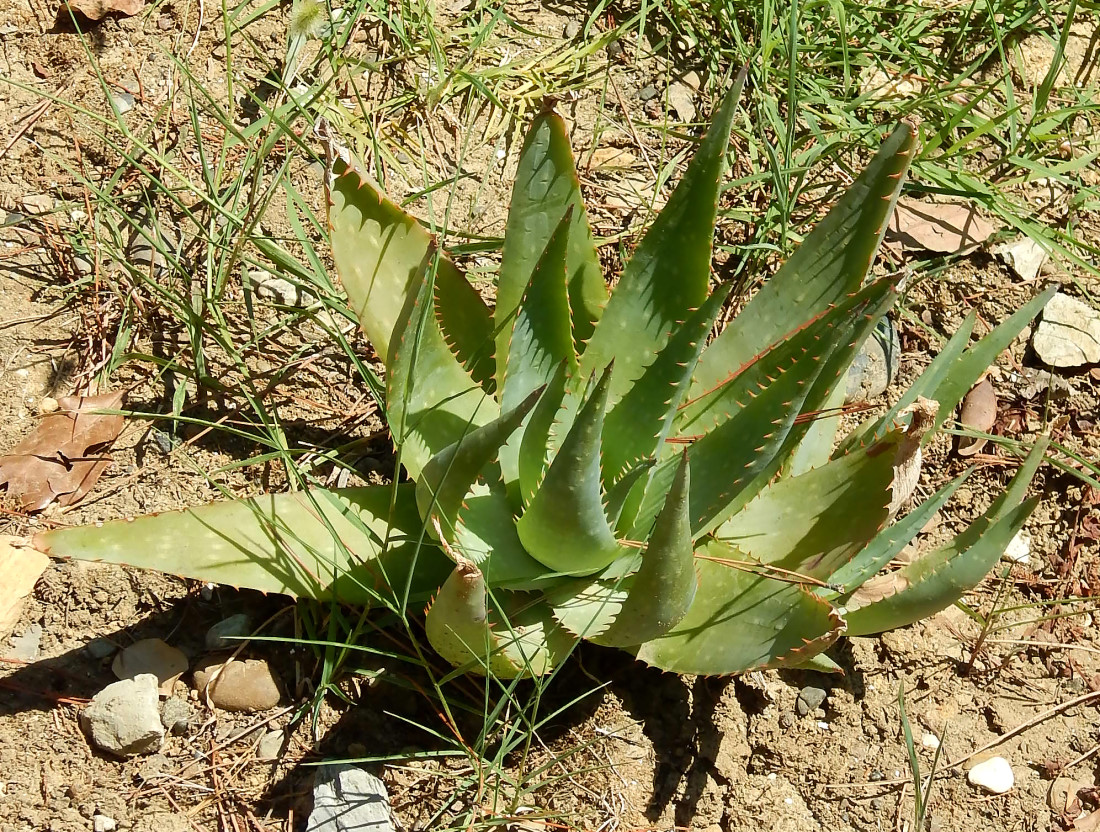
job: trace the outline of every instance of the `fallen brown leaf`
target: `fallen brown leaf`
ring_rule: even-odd
[[[955,253],[976,247],[985,241],[997,229],[979,215],[974,206],[968,203],[952,202],[932,203],[903,198],[899,200],[887,230],[887,239],[900,241],[903,247],[910,250],[925,250],[940,253]]]
[[[0,575],[4,576],[0,584],[0,640],[6,639],[18,622],[22,611],[23,599],[32,592],[38,579],[49,563],[49,557],[29,547],[16,545],[21,539],[10,536],[0,536]]]
[[[122,392],[113,392],[92,396],[58,398],[59,410],[42,418],[37,428],[7,455],[0,458],[0,484],[7,484],[9,493],[17,498],[27,511],[40,511],[55,500],[64,506],[74,504],[87,494],[112,460],[106,447],[117,438],[123,426],[123,416],[97,414],[92,411],[120,408],[122,401]]]
[[[145,6],[144,0],[63,0],[60,17],[67,17],[66,6],[90,20],[97,21],[112,13],[124,16],[132,16],[138,14]]]
[[[996,420],[998,401],[992,383],[987,378],[971,389],[964,400],[960,414],[960,422],[966,427],[987,433],[991,430]],[[961,456],[971,456],[979,452],[986,445],[986,440],[980,438],[960,437],[957,453]]]

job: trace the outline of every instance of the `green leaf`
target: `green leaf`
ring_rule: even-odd
[[[666,634],[642,645],[636,654],[640,660],[670,672],[698,675],[727,675],[762,668],[797,666],[828,648],[842,632],[843,622],[827,603],[796,584],[783,582],[707,559],[697,559],[699,586],[694,601],[685,618]],[[708,559],[744,561],[744,556],[722,543],[710,542],[699,551]]]
[[[812,391],[821,397],[828,393],[827,385],[815,386],[815,381],[826,368],[832,373],[835,366],[829,359],[837,350],[852,351],[854,343],[848,338],[870,319],[877,319],[894,300],[893,283],[886,279],[870,285],[811,322],[739,370],[725,383],[682,407],[682,419],[676,426],[680,437],[698,436],[689,449],[692,472],[691,508],[693,533],[696,537],[715,528],[741,508],[768,482],[804,433],[805,426],[795,426],[799,412],[818,408],[821,402],[807,398]],[[641,524],[656,515],[651,502],[668,485],[670,464],[666,461],[655,472],[639,515]]]
[[[914,140],[912,127],[902,123],[893,131],[869,165],[779,271],[763,285],[738,316],[735,325],[726,327],[701,358],[691,396],[696,396],[720,382],[732,368],[751,360],[762,348],[777,341],[800,322],[811,319],[860,289],[877,251],[913,155]]]
[[[516,590],[545,589],[563,581],[525,552],[516,530],[516,523],[508,497],[501,482],[490,480],[489,484],[479,482],[467,496],[458,517],[454,547],[462,555],[475,562],[484,574],[489,586]]]
[[[525,548],[534,558],[555,571],[579,576],[593,573],[611,563],[622,551],[608,524],[602,503],[599,451],[611,372],[609,368],[602,376],[578,414],[533,499],[517,524],[517,530]]]
[[[643,476],[649,473],[657,462],[653,457],[641,461],[630,467],[608,491],[604,503],[605,513],[609,523],[615,529],[632,527],[640,498],[640,494],[644,489]],[[636,488],[638,493],[634,494]]]
[[[581,378],[602,371],[614,359],[615,368],[610,401],[615,403],[631,386],[677,325],[707,299],[711,267],[711,252],[720,183],[723,173],[731,128],[745,75],[742,71],[733,89],[725,96],[704,139],[680,182],[630,259],[581,358]]]
[[[269,495],[83,527],[59,529],[35,535],[34,546],[52,556],[115,563],[176,574],[192,579],[302,597],[335,598],[345,603],[368,604],[380,595],[392,599],[392,589],[403,589],[412,571],[411,599],[426,598],[447,575],[447,560],[433,545],[421,544],[422,522],[417,514],[412,485],[396,486],[396,501],[391,512],[392,485],[327,491],[323,490]]]
[[[412,217],[386,198],[356,168],[338,160],[329,197],[329,228],[333,257],[352,310],[387,369],[387,417],[396,443],[401,446],[401,461],[414,479],[427,460],[475,426],[488,422],[499,414],[495,403],[482,391],[484,345],[493,342],[483,302],[450,262],[440,255],[435,238]],[[440,319],[453,324],[448,334],[461,359],[456,357],[440,331]],[[437,315],[435,298],[454,306]],[[465,360],[481,381],[475,381],[460,361]]]
[[[439,520],[444,539],[453,543],[455,522],[464,499],[474,483],[497,454],[501,447],[515,431],[539,398],[541,390],[528,393],[527,399],[489,423],[473,430],[432,458],[424,467],[416,484],[416,503],[421,516],[425,518],[434,517]]]
[[[475,382],[489,395],[493,395],[496,384],[494,377],[495,365],[491,315],[480,295],[449,261],[444,259],[440,261],[434,285],[434,310],[440,331],[451,352]]]
[[[603,434],[602,463],[606,483],[614,483],[639,460],[658,455],[671,429],[679,407],[690,385],[693,372],[705,345],[707,337],[728,295],[728,287],[722,287],[714,293],[676,329],[656,358],[644,371],[642,375],[608,413]]]
[[[849,560],[872,539],[887,520],[894,474],[894,442],[888,448],[859,449],[803,474],[774,481],[719,528],[717,537],[761,563],[817,579],[826,579],[842,564]]]
[[[881,530],[853,559],[842,565],[828,577],[828,582],[839,589],[819,590],[818,594],[829,600],[843,594],[850,593],[875,575],[900,553],[930,521],[957,489],[969,476],[971,472],[967,471],[940,489],[930,498],[915,508],[903,518]]]
[[[518,458],[518,478],[522,501],[525,507],[529,505],[542,481],[550,462],[549,450],[552,445],[551,435],[564,397],[566,385],[566,370],[563,362],[547,385],[531,414],[520,440]],[[502,459],[505,482],[510,484],[509,471]]]
[[[593,640],[603,645],[620,647],[641,644],[667,632],[685,616],[695,596],[697,585],[688,507],[689,477],[688,457],[684,452],[672,487],[650,537],[638,572],[628,579],[628,593],[613,623]]]
[[[1005,490],[987,510],[949,543],[919,558],[901,569],[875,579],[879,584],[866,583],[858,590],[840,601],[850,608],[845,615],[850,635],[866,635],[900,627],[932,615],[953,603],[982,580],[1001,556],[1017,532],[1021,529],[1037,503],[1038,497],[1021,502],[1043,458],[1049,440],[1044,436],[1032,449]]]
[[[533,603],[510,616],[490,615],[485,578],[471,561],[460,561],[444,583],[428,610],[425,622],[426,634],[431,645],[442,657],[458,667],[499,678],[542,676],[568,655],[573,639],[554,623],[545,604]]]
[[[486,394],[458,362],[444,341],[432,308],[432,289],[430,275],[426,273],[417,293],[409,299],[404,320],[395,331],[400,333],[387,360],[387,417],[394,443],[400,450],[400,459],[411,477],[416,478],[430,459],[477,427],[489,423],[500,414],[496,400]]]
[[[494,323],[496,327],[498,378],[502,378],[508,358],[508,341],[512,328],[512,319],[529,284],[535,265],[546,249],[554,231],[570,211],[566,268],[574,343],[579,345],[587,341],[607,299],[607,292],[580,191],[579,183],[564,123],[553,110],[544,110],[534,120],[528,132],[521,152],[509,210],[498,285]]]

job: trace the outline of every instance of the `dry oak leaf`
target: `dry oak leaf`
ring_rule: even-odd
[[[887,239],[899,241],[906,250],[925,250],[938,253],[956,253],[977,247],[991,236],[996,228],[980,216],[973,204],[962,202],[923,202],[913,199],[901,198],[887,228]]]
[[[67,7],[93,21],[100,20],[109,14],[118,14],[122,16],[132,16],[138,14],[145,6],[144,0],[63,0],[60,11],[59,18],[68,18]]]
[[[998,400],[993,386],[988,378],[974,386],[964,399],[959,418],[960,423],[966,427],[989,434],[995,424],[998,407]],[[961,456],[971,456],[980,452],[986,443],[985,439],[974,437],[961,437],[958,444],[957,453]]]
[[[42,418],[35,430],[6,455],[0,458],[0,484],[7,484],[9,493],[18,499],[26,511],[40,511],[55,500],[62,506],[73,505],[87,494],[112,460],[106,447],[117,438],[123,426],[123,416],[102,414],[94,411],[117,409],[122,405],[122,392],[110,392],[92,396],[74,396],[58,398],[59,410]]]
[[[23,540],[12,536],[0,535],[0,575],[3,579],[0,583],[0,640],[6,639],[18,622],[22,612],[24,598],[32,592],[38,579],[50,562],[47,556],[27,546],[18,545]]]

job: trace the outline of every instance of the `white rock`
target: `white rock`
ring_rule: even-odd
[[[286,306],[297,307],[304,305],[309,298],[308,294],[297,285],[286,279],[272,275],[262,270],[252,270],[248,275],[250,281],[258,298]]]
[[[108,816],[97,814],[93,818],[93,828],[94,832],[114,832],[118,825],[116,820]]]
[[[924,733],[922,736],[922,745],[926,748],[932,749],[934,750],[940,748],[940,740],[935,734],[929,733]]]
[[[1100,314],[1086,303],[1058,292],[1051,299],[1044,308],[1042,320],[1036,328],[1031,341],[1037,355],[1046,365],[1054,367],[1073,367],[1100,362]]]
[[[345,764],[331,764],[321,766],[315,775],[314,806],[307,822],[307,832],[352,832],[358,830],[377,832],[393,832],[395,826],[390,809],[387,792],[382,781],[375,776],[357,767]]]
[[[1030,536],[1021,529],[1014,537],[1008,545],[1003,555],[1003,558],[1013,563],[1026,564],[1030,563],[1030,547],[1031,543]]]
[[[669,104],[681,122],[685,123],[694,122],[697,113],[694,101],[694,92],[685,84],[678,82],[669,86],[668,93]]]
[[[1021,237],[1015,241],[1005,243],[993,249],[1019,277],[1026,281],[1034,280],[1038,275],[1041,268],[1047,258],[1047,253],[1043,247],[1035,241],[1027,237]]]
[[[1002,794],[1011,790],[1014,785],[1014,776],[1011,766],[1005,758],[997,756],[983,761],[973,766],[967,773],[967,778],[970,783],[994,794]]]
[[[109,685],[97,694],[80,715],[80,721],[85,731],[98,748],[123,757],[156,752],[161,746],[165,734],[158,708],[158,679],[152,674],[141,674],[132,679],[125,680]]]

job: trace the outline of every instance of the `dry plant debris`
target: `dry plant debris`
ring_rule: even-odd
[[[44,417],[35,430],[0,460],[0,484],[7,484],[9,493],[28,511],[40,511],[55,501],[64,507],[76,503],[88,493],[112,460],[106,448],[120,435],[124,421],[122,416],[100,413],[96,411],[118,409],[122,403],[122,393],[118,391],[89,396],[61,397],[58,402],[61,409]]]
[[[0,536],[0,575],[4,576],[0,584],[0,639],[6,638],[18,622],[22,612],[24,598],[32,592],[38,579],[50,562],[48,557],[32,549],[19,547],[13,544],[18,538],[7,536]]]
[[[974,248],[986,241],[997,228],[981,217],[972,203],[956,202],[927,203],[912,199],[903,198],[898,200],[896,210],[888,226],[888,239],[899,241],[904,249],[911,251],[921,250],[945,254],[963,252]]]
[[[110,14],[115,14],[128,17],[138,14],[145,6],[144,0],[64,0],[59,10],[59,18],[63,19],[67,17],[69,9],[93,21],[98,21]]]

